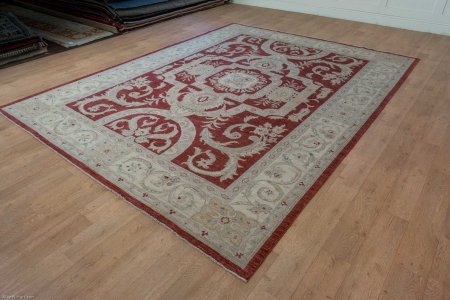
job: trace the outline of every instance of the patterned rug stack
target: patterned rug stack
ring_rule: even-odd
[[[113,35],[113,33],[94,27],[49,15],[35,11],[29,10],[18,6],[8,5],[1,9],[11,12],[35,33],[38,34],[46,40],[57,44],[65,48],[69,48],[85,44]]]
[[[120,32],[144,26],[167,19],[197,11],[214,7],[228,2],[228,0],[127,0],[123,1],[117,0],[81,0],[77,1],[73,0],[18,0],[14,2],[31,9],[62,17],[93,26],[114,32]]]
[[[0,11],[0,65],[4,65],[10,62],[21,60],[28,58],[47,52],[47,45],[39,36],[34,33],[11,13],[4,11]]]

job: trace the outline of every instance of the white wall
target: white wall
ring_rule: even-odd
[[[233,0],[234,3],[251,5],[298,12],[364,22],[408,29],[427,32],[450,35],[450,0]]]

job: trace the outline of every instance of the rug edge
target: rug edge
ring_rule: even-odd
[[[21,121],[10,114],[0,107],[0,115],[4,116],[9,122],[22,129],[33,138],[46,146],[60,157],[68,162],[73,166],[105,188],[110,191],[116,196],[122,199],[127,204],[132,206],[150,217],[154,221],[163,226],[185,242],[193,248],[205,255],[215,263],[222,267],[226,271],[232,274],[247,283],[249,277],[243,276],[243,269],[233,263],[216,251],[193,236],[173,222],[148,206],[144,204],[101,175],[92,170],[92,169],[54,144],[39,133]]]
[[[201,252],[229,272],[246,282],[251,278],[297,218],[302,211],[311,200],[357,143],[390,101],[419,63],[420,59],[399,54],[381,51],[373,49],[296,34],[236,23],[230,23],[167,46],[144,54],[120,63],[55,86],[0,106],[0,113],[13,123],[22,128],[33,137],[49,147],[89,176],[130,204],[147,214],[154,220],[170,230],[187,242],[194,248]],[[241,268],[187,232],[171,221],[133,197],[102,176],[96,173],[87,166],[68,154],[31,128],[4,110],[4,108],[14,104],[57,88],[105,71],[168,48],[235,24],[246,27],[256,28],[324,41],[399,56],[412,59],[412,63],[394,86],[380,103],[377,108],[327,168],[294,207],[249,262],[245,268]]]
[[[233,24],[242,26],[264,30],[272,31],[278,33],[287,34],[296,36],[310,39],[323,41],[351,47],[357,48],[383,53],[402,57],[420,61],[420,59],[418,58],[402,54],[394,53],[392,52],[379,50],[367,47],[362,46],[358,46],[346,43],[327,40],[328,39],[314,37],[307,35],[285,32],[277,30],[261,27],[239,23],[231,23],[228,25],[233,25]]]
[[[380,103],[375,111],[370,116],[363,125],[331,163],[324,171],[309,189],[302,198],[297,201],[297,203],[259,250],[250,261],[245,269],[250,274],[248,278],[249,278],[256,272],[264,261],[281,239],[309,202],[313,199],[315,195],[331,176],[337,168],[368,130],[378,117],[418,64],[421,59],[411,57],[413,60],[411,64],[399,80]]]

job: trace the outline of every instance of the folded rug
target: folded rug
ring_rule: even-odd
[[[123,25],[126,30],[130,30],[141,27],[168,19],[172,18],[177,17],[191,13],[215,7],[224,3],[223,0],[218,0],[212,1],[203,2],[199,4],[180,9],[177,9],[163,14],[159,14],[152,17],[146,17],[142,19],[138,18],[122,18]]]
[[[134,7],[144,6],[146,5],[160,3],[167,2],[170,0],[133,0],[123,1],[117,0],[119,1],[107,1],[110,7],[114,8],[115,9],[125,9],[131,6]]]
[[[11,62],[27,58],[47,52],[46,45],[39,36],[34,33],[11,13],[6,11],[0,11],[0,66]]]
[[[17,6],[9,5],[2,8],[4,9],[13,12],[17,17],[34,31],[44,38],[62,46],[68,48],[81,45],[109,36],[113,35],[113,33],[104,30],[68,20],[55,17],[45,14],[23,8]]]
[[[144,18],[148,16],[153,16],[181,9],[201,3],[212,2],[209,0],[174,0],[158,3],[153,3],[148,5],[136,7],[132,6],[115,10],[119,18],[122,19],[128,17],[137,17]]]
[[[70,0],[15,0],[14,2],[19,4],[25,7],[44,12],[50,14],[67,18],[114,32],[128,30],[147,25],[162,20],[205,9],[224,4],[229,0],[134,0],[120,1],[82,0],[78,1]]]
[[[83,6],[81,2],[77,3],[78,2],[67,3],[61,0],[59,1],[31,0],[15,0],[14,3],[23,7],[50,15],[81,23],[115,33],[123,30],[123,26],[116,20],[110,11],[106,10],[107,6],[105,5],[95,7],[97,8],[91,7]]]

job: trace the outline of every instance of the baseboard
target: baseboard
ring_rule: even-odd
[[[349,20],[362,22],[406,29],[425,32],[429,32],[439,34],[450,35],[450,23],[448,24],[428,22],[424,20],[414,19],[382,14],[336,7],[329,7],[302,3],[292,1],[274,0],[233,0],[232,3],[263,7],[282,10],[298,12],[322,16]]]

